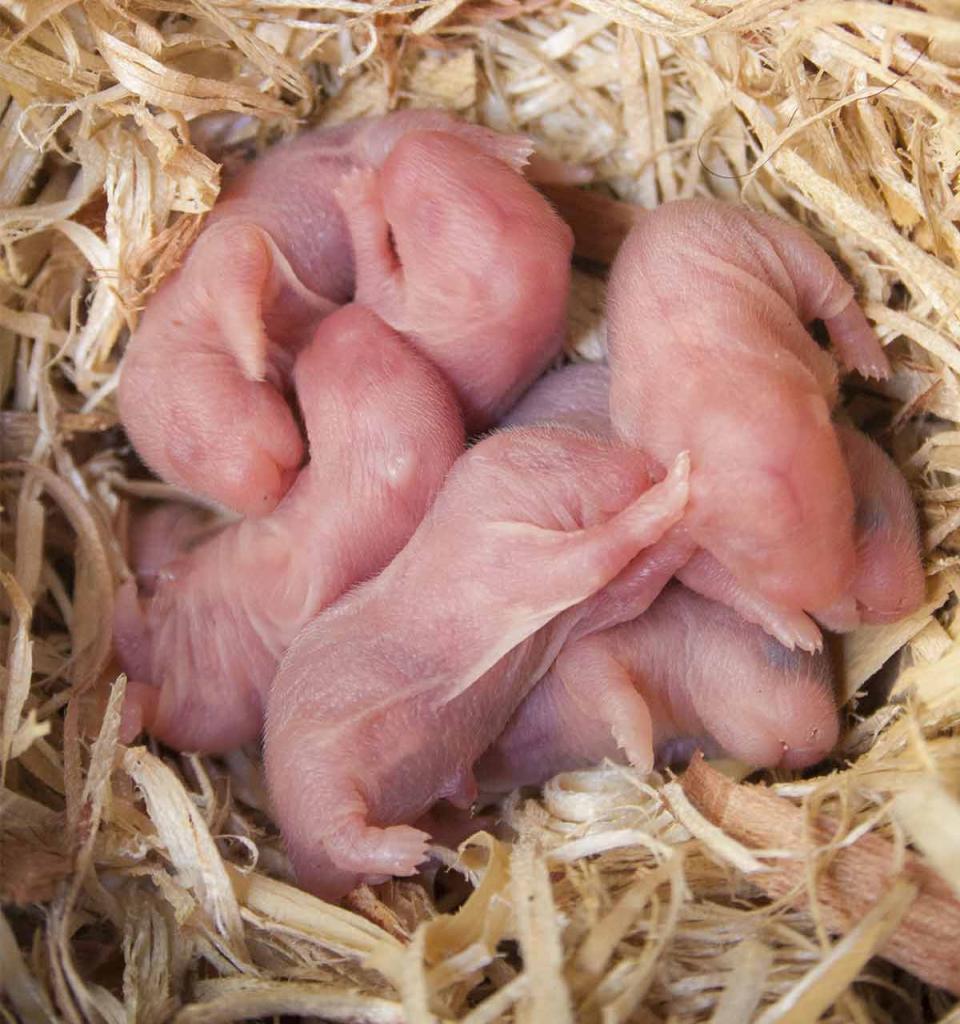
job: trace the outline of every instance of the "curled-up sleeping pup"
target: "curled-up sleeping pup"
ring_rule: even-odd
[[[229,181],[182,265],[151,298],[122,363],[118,395],[120,416],[140,456],[164,479],[249,516],[270,513],[295,480],[304,456],[304,441],[290,404],[291,367],[320,321],[359,292],[396,329],[408,334],[445,371],[477,430],[536,375],[561,346],[572,240],[570,230],[519,172],[532,152],[530,140],[462,122],[441,111],[417,110],[311,131],[271,149]]]
[[[609,291],[610,407],[614,431],[667,465],[679,451],[690,450],[693,486],[686,524],[691,536],[742,584],[769,601],[799,613],[831,609],[846,593],[856,560],[853,492],[831,414],[837,396],[837,366],[834,356],[818,347],[805,326],[821,318],[843,366],[879,378],[890,373],[886,358],[846,282],[825,252],[803,231],[765,215],[714,200],[673,201],[637,218],[612,267]]]
[[[429,836],[412,825],[441,798],[468,807],[475,797],[473,766],[568,639],[580,635],[590,617],[593,597],[681,518],[688,488],[685,460],[681,457],[662,483],[651,486],[649,460],[630,448],[555,426],[501,431],[481,441],[458,461],[426,518],[403,551],[378,577],[348,594],[302,630],[284,657],[269,696],[264,756],[275,811],[301,884],[319,894],[335,898],[362,881],[412,873],[424,859]]]
[[[308,621],[352,586],[374,575],[401,549],[420,522],[465,443],[462,421],[454,396],[440,372],[369,310],[349,304],[322,322],[294,367],[294,379],[311,447],[310,460],[273,514],[232,524],[211,538],[190,544],[197,527],[184,511],[161,507],[141,528],[136,552],[142,593],[131,580],[118,595],[114,637],[123,666],[130,679],[123,732],[130,737],[143,728],[178,750],[223,751],[255,739],[260,734],[267,691],[286,647]]]

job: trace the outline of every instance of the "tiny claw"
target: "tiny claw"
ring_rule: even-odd
[[[594,179],[594,171],[589,167],[547,157],[535,151],[531,155],[524,171],[525,176],[531,181],[539,185],[553,185],[576,186],[590,184]]]
[[[636,723],[622,722],[613,725],[611,729],[614,738],[619,748],[623,751],[632,767],[643,774],[649,774],[654,768],[654,752],[651,742],[649,730],[633,727]]]
[[[789,650],[799,649],[812,654],[821,652],[823,645],[823,639],[822,634],[813,621],[804,614],[800,613],[788,620],[782,621],[773,620],[769,622],[760,622],[761,627]]]
[[[877,336],[856,301],[852,298],[839,313],[824,320],[838,359],[846,369],[860,373],[862,377],[880,380],[887,379],[891,374],[890,364]]]
[[[411,826],[397,825],[384,829],[383,856],[383,864],[391,866],[391,873],[395,876],[405,876],[414,874],[422,863],[427,859],[431,838],[429,834]]]
[[[500,133],[481,125],[458,123],[451,127],[451,132],[490,156],[500,160],[519,173],[524,173],[535,158],[534,144],[530,138],[521,134]]]
[[[866,378],[880,381],[888,379],[891,375],[892,371],[888,363],[884,365],[877,363],[860,366],[859,370],[860,374]]]

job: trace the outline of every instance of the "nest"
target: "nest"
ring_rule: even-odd
[[[741,1022],[960,1021],[951,993],[960,994],[960,636],[956,598],[960,536],[960,25],[956,0],[569,0],[303,0],[8,1],[0,24],[0,461],[0,625],[2,724],[0,735],[0,1012],[5,1020],[195,1024],[290,1015],[322,1021]],[[535,137],[547,155],[591,166],[600,189],[647,207],[692,194],[738,200],[803,224],[847,268],[896,368],[885,385],[847,387],[850,414],[893,452],[913,487],[923,520],[929,600],[909,620],[852,634],[839,651],[849,727],[835,761],[814,775],[741,784],[699,762],[679,779],[641,776],[611,765],[554,779],[540,795],[514,795],[496,810],[496,835],[479,832],[427,879],[360,889],[339,909],[297,891],[267,807],[256,750],[210,760],[117,743],[124,682],[110,661],[110,616],[131,500],[172,497],[172,490],[136,473],[114,409],[118,356],[149,294],[181,258],[218,193],[221,168],[311,124],[329,124],[406,105],[433,106]],[[571,302],[569,353],[595,359],[602,346],[603,275],[577,270]],[[888,693],[862,700],[869,679]]]

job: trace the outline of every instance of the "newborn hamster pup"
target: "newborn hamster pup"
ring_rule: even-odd
[[[488,185],[481,170],[471,171],[472,186],[481,194],[500,187],[498,172],[509,176],[516,191],[549,213],[547,203],[508,166],[521,168],[532,150],[529,140],[466,124],[440,111],[406,111],[306,133],[265,153],[228,183],[185,261],[150,300],[122,363],[118,397],[121,417],[138,452],[160,477],[250,516],[269,513],[290,486],[303,460],[303,441],[287,400],[291,363],[320,320],[354,295],[355,269],[350,235],[334,193],[349,171],[380,166],[405,135],[426,130],[458,137],[464,149],[497,170]],[[439,245],[463,248],[463,242],[448,236]],[[448,252],[436,258],[457,260]],[[516,330],[510,340],[521,343]]]
[[[311,447],[311,460],[271,516],[238,522],[158,568],[155,543],[141,546],[142,569],[153,577],[142,610],[132,584],[121,593],[117,608],[116,644],[131,683],[124,730],[131,736],[142,726],[168,744],[182,750],[223,751],[257,738],[261,728],[266,694],[281,656],[304,624],[353,585],[380,570],[401,549],[419,523],[464,445],[462,421],[450,387],[428,362],[369,311],[347,305],[324,321],[297,361],[294,377]],[[163,525],[173,525],[168,509],[158,511]]]
[[[472,763],[494,739],[531,686],[542,676],[596,593],[680,518],[687,497],[686,469],[682,460],[664,482],[651,489],[645,459],[625,448],[552,427],[500,432],[480,442],[457,462],[431,510],[407,546],[377,578],[351,592],[303,630],[285,655],[269,697],[264,756],[275,809],[301,884],[323,896],[340,896],[362,880],[413,872],[424,857],[428,836],[410,825],[442,797],[469,806],[474,795]]]
[[[693,537],[743,583],[784,606],[809,610],[828,607],[842,596],[854,567],[853,496],[830,414],[837,393],[834,359],[816,345],[803,325],[822,318],[845,365],[877,377],[888,374],[886,358],[843,278],[827,255],[801,230],[741,207],[714,201],[674,201],[640,217],[621,248],[610,275],[609,326],[612,420],[617,432],[666,463],[682,450],[690,450],[694,475],[687,524]]]
[[[536,378],[560,350],[564,336],[573,234],[547,203],[515,170],[449,133],[413,132],[401,138],[378,171],[360,170],[346,178],[337,191],[356,252],[357,301],[366,304],[425,353],[448,376],[462,403],[469,433],[491,425]]]

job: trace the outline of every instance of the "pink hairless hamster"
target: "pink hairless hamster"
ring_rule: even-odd
[[[379,170],[357,170],[337,190],[350,231],[357,263],[357,301],[366,304],[419,347],[448,375],[464,407],[468,430],[477,430],[493,423],[559,352],[565,333],[566,306],[573,240],[571,231],[538,193],[507,165],[450,133],[415,132],[401,138]]]
[[[694,473],[687,524],[692,536],[745,584],[781,605],[810,610],[831,606],[844,592],[854,568],[854,501],[830,413],[836,394],[836,368],[832,357],[817,346],[803,325],[822,318],[843,364],[877,378],[889,374],[886,358],[847,284],[829,258],[804,232],[777,220],[734,205],[700,200],[671,202],[639,218],[617,256],[610,278],[608,330],[611,372],[611,413],[616,431],[664,462],[689,449]]]
[[[723,752],[755,766],[801,768],[823,759],[837,742],[838,723],[829,658],[825,654],[790,651],[731,610],[672,582],[647,612],[635,620],[568,644],[550,671],[519,708],[501,736],[476,766],[477,784],[483,792],[505,792],[522,785],[539,785],[559,772],[583,768],[607,758],[631,761],[639,770],[650,771],[656,758],[669,762],[677,749]]]
[[[852,487],[856,511],[854,530],[856,553],[855,566],[841,597],[832,607],[813,612],[825,627],[842,633],[865,623],[892,621],[912,613],[923,601],[924,583],[917,533],[916,514],[908,486],[901,473],[875,442],[849,425],[838,424],[835,428]],[[748,621],[760,625],[789,648],[818,649],[822,641],[815,622],[799,609],[780,605],[735,578],[713,555],[695,544],[684,521],[644,556],[648,591],[654,572],[665,580],[674,573],[688,588],[731,607]],[[611,373],[605,364],[587,363],[566,366],[541,378],[502,422],[506,425],[522,425],[549,421],[578,426],[601,436],[609,435],[608,394]]]
[[[460,459],[411,542],[377,578],[353,591],[307,626],[285,655],[270,693],[265,734],[265,762],[275,810],[301,884],[323,896],[337,897],[364,879],[412,873],[425,856],[427,835],[411,825],[441,797],[468,806],[474,797],[472,763],[495,738],[534,682],[542,676],[566,639],[575,634],[594,594],[681,517],[687,492],[686,463],[681,458],[664,482],[651,488],[645,459],[624,447],[553,427],[500,432],[480,442]]]
[[[138,452],[159,476],[247,515],[269,513],[290,486],[303,460],[303,440],[288,402],[289,372],[296,353],[311,336],[318,321],[354,295],[355,273],[352,245],[334,190],[351,169],[379,167],[403,137],[414,131],[444,132],[461,140],[463,148],[497,171],[487,184],[482,173],[472,172],[466,194],[496,191],[507,174],[517,203],[539,211],[521,222],[521,247],[539,244],[529,236],[542,221],[550,225],[546,249],[560,261],[553,240],[557,233],[548,204],[512,169],[522,167],[533,148],[528,140],[461,122],[440,111],[406,111],[313,131],[279,145],[243,169],[226,187],[185,261],[151,299],[127,350],[121,371],[118,396],[120,415]],[[537,346],[540,336],[527,338],[520,324],[505,337],[484,338],[484,354],[497,365],[500,345]],[[465,240],[446,235],[432,246],[437,257],[455,267]],[[468,296],[460,310],[464,318],[486,314],[482,298],[478,309]],[[460,222],[468,236],[485,230],[465,213]],[[511,389],[508,366],[497,375],[496,385]],[[545,255],[552,279],[562,279],[566,269],[554,267]],[[473,374],[476,353],[464,353],[467,374]],[[437,167],[436,174],[455,180],[458,171]],[[516,245],[505,240],[505,258],[509,260]],[[472,209],[481,218],[489,212],[482,204]],[[456,358],[443,367],[455,377]],[[443,283],[456,292],[460,278]]]
[[[181,750],[223,751],[256,738],[261,730],[266,694],[281,656],[302,626],[350,587],[380,570],[401,549],[419,523],[464,445],[463,424],[454,396],[438,371],[370,311],[347,305],[324,321],[296,361],[294,379],[311,446],[311,460],[272,515],[231,525],[166,564],[169,543],[148,523],[138,548],[141,580],[148,594],[141,611],[134,588],[128,586],[118,603],[115,632],[118,650],[131,682],[125,727],[128,736],[142,726],[163,741]],[[192,526],[164,508],[156,514],[189,544]]]

